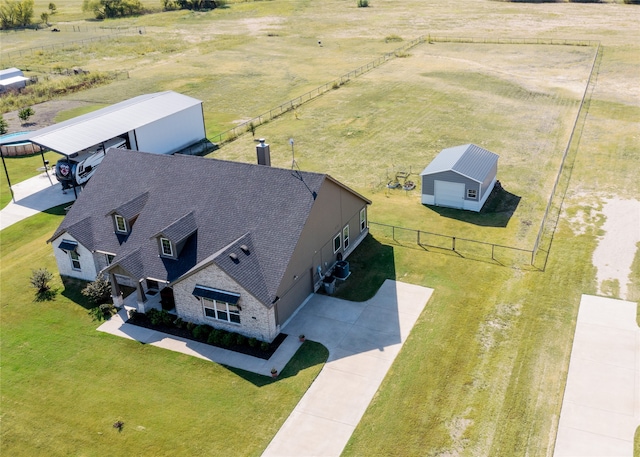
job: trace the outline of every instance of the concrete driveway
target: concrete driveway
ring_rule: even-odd
[[[587,295],[583,295],[580,304],[563,403],[559,423],[554,453],[554,457],[633,457],[634,432],[640,424],[640,329],[636,323],[637,303]]]
[[[329,359],[318,376],[262,455],[267,457],[300,456],[339,456],[379,387],[434,290],[387,279],[373,299],[359,303],[346,301],[322,295],[314,295],[281,331],[290,335],[304,334],[308,339],[322,343],[330,350]]]

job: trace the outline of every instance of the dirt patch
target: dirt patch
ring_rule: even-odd
[[[637,243],[640,243],[640,200],[625,200],[613,198],[606,200],[602,210],[606,218],[602,229],[605,233],[600,239],[598,245],[593,254],[592,263],[597,269],[598,294],[626,299],[631,268],[635,256]]]
[[[87,102],[66,100],[53,100],[32,106],[34,113],[25,124],[18,118],[18,110],[9,112],[3,114],[4,119],[8,124],[8,132],[11,133],[30,130],[37,130],[54,124],[56,116],[61,112],[87,105]]]

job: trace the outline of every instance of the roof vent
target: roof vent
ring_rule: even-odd
[[[239,261],[238,260],[238,258],[237,254],[233,253],[230,253],[229,255],[230,259],[234,261],[235,262]]]
[[[248,255],[249,254],[249,250],[248,246],[243,244],[243,245],[240,246],[240,248],[244,253]]]
[[[259,138],[259,143],[256,147],[257,159],[258,164],[260,165],[271,166],[270,153],[270,148],[269,144],[266,144],[264,138]]]

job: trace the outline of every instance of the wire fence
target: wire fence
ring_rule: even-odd
[[[369,221],[369,229],[372,235],[390,240],[402,246],[417,246],[428,251],[441,252],[450,252],[460,257],[477,260],[490,261],[501,265],[517,267],[524,267],[533,266],[534,250],[527,249],[455,236],[442,234],[392,225]]]
[[[146,33],[144,27],[130,28],[96,29],[94,30],[105,30],[104,34],[81,39],[57,43],[52,43],[35,47],[20,50],[4,52],[2,53],[3,59],[9,59],[32,55],[37,52],[51,51],[68,49],[71,46],[81,46],[96,42],[113,39],[115,37],[129,35],[142,34]],[[74,26],[72,27],[80,29],[80,26]],[[63,29],[51,29],[60,31]]]
[[[320,96],[327,92],[338,88],[351,80],[360,76],[396,57],[405,53],[412,48],[423,41],[422,36],[391,52],[387,53],[380,57],[310,91],[300,96],[290,100],[262,114],[240,124],[209,139],[214,143],[223,143],[235,140],[239,136],[247,132],[252,131],[257,127],[278,117],[285,113],[292,111],[303,104]]]

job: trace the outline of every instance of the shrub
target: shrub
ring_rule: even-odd
[[[32,274],[30,279],[30,283],[32,287],[36,289],[36,295],[38,299],[42,300],[46,299],[50,299],[53,292],[49,283],[53,278],[53,274],[45,268],[41,268],[36,270],[32,270]]]
[[[221,344],[225,347],[230,347],[234,345],[235,343],[236,337],[235,339],[235,334],[231,332],[225,332],[224,336],[222,338]]]
[[[173,324],[176,328],[181,329],[185,328],[186,324],[186,322],[184,321],[179,317],[173,321]]]
[[[0,116],[0,135],[3,135],[7,133],[8,131],[8,124],[7,122],[2,115],[1,113]]]
[[[113,316],[117,311],[116,307],[111,303],[104,303],[92,309],[88,312],[93,316],[94,320],[103,321],[101,320],[106,320]]]
[[[142,312],[141,314],[138,310],[134,309],[130,309],[128,312],[128,317],[135,322],[138,319],[144,314]]]
[[[160,315],[160,311],[156,309],[151,309],[146,312],[147,317],[148,317],[151,324],[154,325],[158,325],[162,322],[162,318]]]
[[[357,0],[357,7],[359,8],[368,7],[369,5],[369,0]]]
[[[187,330],[191,332],[192,332],[197,325],[195,323],[191,322],[187,322],[186,325]]]
[[[265,352],[269,350],[270,344],[264,341],[260,343],[260,347],[262,351],[266,351]]]
[[[19,109],[18,116],[23,123],[27,123],[26,122],[31,116],[35,114],[35,111],[30,107]]]
[[[249,338],[247,342],[249,346],[249,347],[254,348],[257,346],[258,342],[256,338],[252,337],[250,338]]]
[[[207,343],[210,344],[217,345],[221,344],[222,338],[225,332],[223,330],[217,329],[213,329],[210,333],[207,339]]]
[[[202,341],[207,341],[208,337],[212,330],[212,327],[208,325],[204,324],[202,325],[198,325],[192,330],[192,334],[195,339]]]
[[[111,288],[109,283],[103,275],[98,275],[95,280],[87,284],[87,286],[80,292],[87,297],[92,304],[96,305],[100,305],[107,302],[111,301]]]
[[[95,15],[96,19],[103,20],[101,19],[111,18],[133,16],[139,15],[143,13],[143,8],[142,3],[138,0],[83,0],[82,12],[91,12]]]
[[[240,334],[236,334],[236,344],[240,346],[244,346],[246,344],[246,340],[247,340],[245,336]]]

